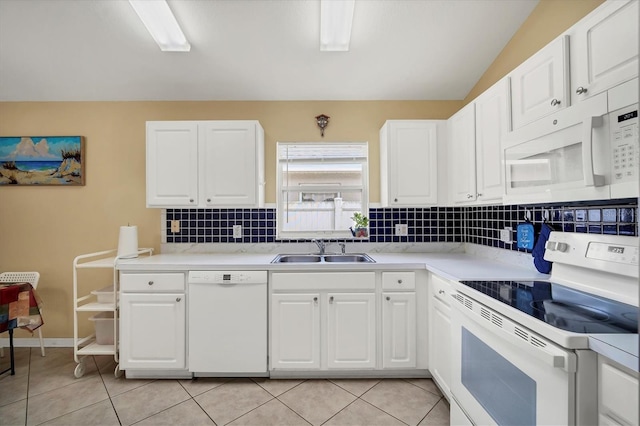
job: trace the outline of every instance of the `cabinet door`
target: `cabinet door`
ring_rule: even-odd
[[[382,335],[383,343],[383,368],[416,368],[416,301],[414,292],[408,292],[406,293],[383,293],[383,306],[382,313],[383,331]]]
[[[198,202],[198,129],[197,122],[168,122],[147,122],[146,133],[146,177],[147,207],[170,207],[197,206]]]
[[[462,203],[475,201],[476,197],[476,168],[475,145],[475,108],[474,104],[469,104],[462,109],[449,119],[449,137],[450,155],[449,159],[450,163],[450,177],[452,184],[452,198],[455,203]]]
[[[186,347],[185,295],[183,293],[167,294],[122,293],[120,303],[121,307],[120,318],[120,368],[125,369],[186,369],[185,357]]]
[[[205,206],[217,207],[258,206],[258,200],[258,145],[256,126],[255,122],[241,121],[216,121],[214,122],[201,122],[200,127],[200,155],[199,159],[201,182],[200,195]]]
[[[512,87],[512,108],[513,128],[516,129],[568,106],[569,100],[568,92],[569,88],[568,79],[568,36],[561,36],[543,48],[515,69],[510,75]]]
[[[339,293],[328,293],[326,297],[328,327],[327,328],[327,368],[370,369],[375,368],[376,331],[375,326],[375,293],[355,293],[351,294]]]
[[[638,75],[638,29],[639,25],[638,16],[638,1],[619,1],[606,2],[576,25],[571,32],[571,73],[572,97],[576,100],[582,100],[622,83]]]
[[[450,321],[450,308],[434,296],[431,297],[432,303],[430,313],[430,325],[431,335],[429,351],[430,353],[430,364],[429,369],[434,378],[442,390],[450,397],[451,366],[451,362],[450,358],[451,354],[451,339],[450,332],[451,328]]]
[[[270,369],[320,369],[319,345],[320,339],[320,323],[319,294],[272,294],[271,299],[271,314]]]
[[[508,108],[509,79],[505,78],[479,96],[475,101],[475,140],[477,201],[483,202],[487,201],[500,200],[504,192],[504,167],[502,161],[501,141],[503,137],[510,129],[510,112]]]
[[[388,121],[380,132],[381,138],[381,202],[383,206],[425,206],[437,204],[437,123],[432,121],[410,120],[400,120],[398,121]]]

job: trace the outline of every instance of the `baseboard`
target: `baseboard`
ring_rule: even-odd
[[[74,347],[74,338],[44,338],[44,347]],[[14,347],[40,347],[40,341],[37,337],[35,338],[14,338]],[[9,347],[9,338],[0,338],[0,347]]]

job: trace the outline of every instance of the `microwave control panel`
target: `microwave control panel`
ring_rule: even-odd
[[[640,159],[639,124],[638,109],[638,104],[612,112],[609,116],[610,120],[612,165],[612,183],[619,183],[638,179],[638,166]]]

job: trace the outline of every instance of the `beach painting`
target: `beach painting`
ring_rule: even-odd
[[[0,185],[57,185],[80,186],[85,184],[84,160],[84,141],[82,136],[25,136],[23,137],[0,137]]]

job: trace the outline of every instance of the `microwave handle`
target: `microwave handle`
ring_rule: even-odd
[[[600,116],[588,116],[583,122],[583,141],[582,146],[583,150],[582,155],[583,162],[584,184],[588,187],[597,187],[605,185],[605,180],[603,175],[597,175],[594,173],[593,158],[593,129],[597,127],[601,127],[603,123],[603,118]]]

